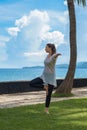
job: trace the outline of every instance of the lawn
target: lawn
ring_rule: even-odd
[[[0,109],[0,130],[86,130],[87,128],[87,98],[82,98],[84,99],[74,99],[62,101],[56,102],[51,103],[50,109],[50,113],[49,115],[45,113],[44,112],[44,104],[33,105],[18,107],[12,108],[8,108]]]

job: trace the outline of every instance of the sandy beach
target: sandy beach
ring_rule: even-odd
[[[43,103],[45,102],[45,98],[46,94],[45,96],[45,91],[36,91],[34,92],[26,92],[20,93],[8,94],[4,94],[0,95],[0,108],[8,108],[22,106],[27,105],[38,104]],[[67,100],[76,98],[80,98],[87,97],[87,86],[84,87],[77,88],[73,88],[72,90],[72,92],[74,95],[73,97],[69,97],[57,98],[52,97],[51,103],[52,102],[56,101]]]

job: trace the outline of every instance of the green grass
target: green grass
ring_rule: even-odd
[[[0,130],[86,130],[87,128],[87,98],[82,98],[84,99],[74,99],[62,101],[56,102],[51,103],[50,110],[50,114],[48,115],[44,113],[44,104],[42,104],[26,106],[12,108],[8,108],[0,109]]]

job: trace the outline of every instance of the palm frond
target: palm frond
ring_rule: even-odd
[[[83,6],[87,6],[86,5],[87,0],[73,0],[79,4],[77,5],[81,5],[82,3]]]

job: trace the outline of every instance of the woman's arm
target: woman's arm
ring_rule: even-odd
[[[58,53],[55,53],[57,54],[53,54],[51,58],[50,57],[49,62],[51,62],[52,60],[56,60],[56,58],[62,54]]]
[[[58,58],[56,57],[61,56],[61,53],[58,53],[54,55],[54,58]]]

